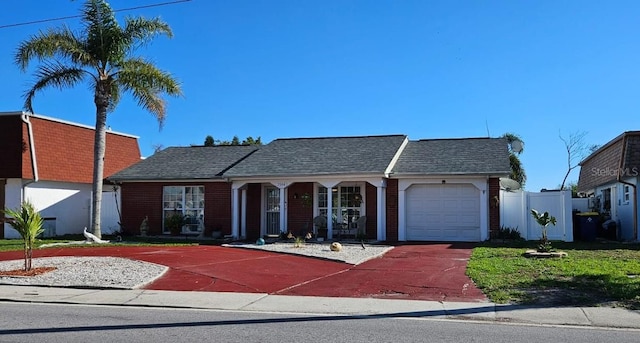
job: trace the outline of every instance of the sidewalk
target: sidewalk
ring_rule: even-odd
[[[640,329],[640,311],[632,311],[618,308],[594,307],[537,308],[511,305],[498,305],[491,303],[438,302],[432,301],[359,298],[317,297],[272,295],[261,293],[193,292],[146,290],[115,290],[83,289],[1,285],[0,290],[0,301],[71,304],[126,306],[138,306],[246,311],[355,316],[363,318],[390,317],[460,319],[552,325],[569,325],[599,327]]]

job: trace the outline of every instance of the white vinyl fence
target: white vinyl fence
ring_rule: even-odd
[[[536,240],[541,238],[541,229],[531,214],[531,208],[541,212],[548,211],[550,215],[556,217],[558,223],[554,226],[550,224],[547,228],[547,232],[549,240],[557,240],[570,242],[573,241],[572,204],[571,191],[532,192],[518,191],[514,192],[500,191],[500,202],[501,224],[504,227],[517,228],[523,238],[530,240]]]
[[[115,191],[111,190],[103,191],[103,195],[101,205],[101,230],[102,234],[111,234],[115,232],[120,230],[119,206],[121,200],[119,191]]]

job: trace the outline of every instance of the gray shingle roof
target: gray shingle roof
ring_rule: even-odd
[[[218,146],[210,147],[198,146],[196,147],[169,147],[113,175],[108,179],[117,181],[140,180],[169,180],[192,179],[210,179],[221,178],[223,173],[229,168],[243,159],[259,148],[255,146]]]
[[[466,138],[464,139],[438,139],[410,141],[404,150],[393,169],[393,173],[397,175],[408,174],[432,175],[469,174],[508,174],[510,169],[508,147],[506,140],[502,138]]]
[[[336,137],[278,139],[271,142],[229,170],[224,175],[230,177],[249,177],[311,175],[351,174],[383,174],[388,167],[396,153],[406,139],[406,135],[387,135],[385,136]]]

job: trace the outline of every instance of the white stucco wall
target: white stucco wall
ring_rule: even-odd
[[[24,194],[22,194],[22,187],[21,180],[17,179],[9,179],[5,188],[6,196],[5,202],[7,207],[11,208],[15,208],[19,207],[22,199],[30,200],[40,212],[43,218],[55,218],[55,235],[74,234],[80,234],[86,225],[87,228],[90,224],[91,184],[80,184],[44,181],[28,184],[24,189]],[[20,238],[19,234],[9,225],[5,223],[5,238]]]

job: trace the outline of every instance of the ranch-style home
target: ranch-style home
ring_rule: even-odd
[[[30,200],[45,219],[45,235],[49,236],[82,233],[84,227],[90,226],[92,185],[94,128],[79,124],[40,115],[18,112],[0,112],[0,127],[3,131],[0,135],[0,208],[18,208],[23,201]],[[126,134],[109,131],[106,138],[107,142],[105,160],[104,175],[108,176],[139,161],[141,157],[137,137]],[[0,230],[0,238],[19,238],[19,234],[8,224],[4,223]]]
[[[167,148],[107,178],[121,187],[123,231],[129,234],[140,234],[140,224],[146,217],[150,235],[169,234],[166,219],[177,213],[187,219],[181,233],[208,236],[215,230],[239,239],[253,239],[288,231],[298,235],[309,233],[327,238],[359,236],[382,241],[482,241],[490,238],[490,231],[499,229],[499,177],[508,177],[510,165],[506,139],[498,138],[477,138],[409,140],[406,135],[374,136],[299,138],[277,139],[264,146],[200,146]]]

